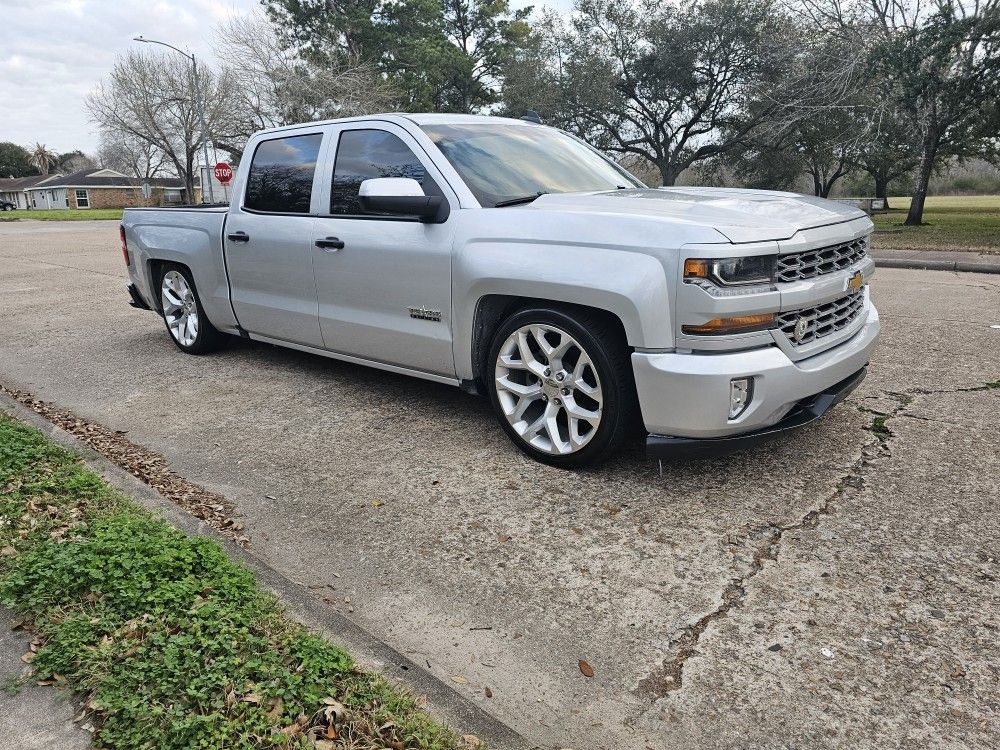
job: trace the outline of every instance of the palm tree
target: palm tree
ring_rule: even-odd
[[[40,171],[41,175],[48,175],[50,167],[57,159],[57,154],[53,151],[49,149],[43,144],[36,142],[35,146],[29,153],[29,163]]]

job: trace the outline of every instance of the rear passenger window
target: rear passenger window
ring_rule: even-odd
[[[344,215],[359,215],[364,213],[358,198],[360,186],[364,180],[383,177],[396,177],[411,178],[420,183],[426,195],[444,196],[441,191],[410,148],[394,134],[379,130],[350,130],[342,133],[339,140],[332,183],[330,213]]]
[[[323,134],[310,134],[263,141],[256,147],[249,173],[244,203],[244,208],[256,211],[280,213],[309,213],[313,180]]]

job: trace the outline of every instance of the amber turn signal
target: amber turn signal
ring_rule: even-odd
[[[684,266],[684,278],[708,278],[710,273],[709,262],[707,259],[686,259]]]
[[[705,335],[722,335],[753,332],[765,330],[774,327],[775,317],[774,313],[712,319],[702,325],[683,325],[682,330],[684,334]]]

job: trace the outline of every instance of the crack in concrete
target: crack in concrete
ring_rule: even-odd
[[[881,441],[873,441],[862,448],[862,455],[838,482],[835,490],[796,522],[787,524],[768,523],[749,530],[743,538],[758,540],[749,564],[742,574],[732,578],[723,590],[719,606],[704,615],[691,625],[685,626],[669,645],[672,652],[657,668],[638,682],[635,694],[653,702],[683,687],[683,672],[687,661],[698,654],[697,648],[703,634],[714,622],[726,618],[732,610],[742,606],[745,600],[747,584],[762,571],[768,561],[776,561],[779,557],[781,543],[786,533],[817,527],[823,517],[829,514],[836,500],[848,489],[861,489],[864,484],[864,472],[869,464],[881,457],[883,450]]]
[[[684,668],[688,661],[699,653],[697,649],[703,635],[712,624],[727,617],[732,610],[743,606],[746,596],[746,587],[765,567],[767,561],[777,561],[784,536],[790,532],[816,528],[824,516],[829,515],[838,501],[846,492],[864,489],[867,474],[872,467],[892,455],[890,440],[894,435],[887,425],[890,420],[909,415],[904,413],[919,396],[950,393],[980,392],[1000,388],[1000,380],[978,386],[934,391],[914,389],[906,392],[884,391],[877,398],[886,398],[896,403],[892,409],[886,412],[858,405],[859,411],[875,415],[871,426],[866,428],[876,439],[862,446],[861,456],[838,481],[835,490],[796,522],[785,525],[770,523],[746,530],[743,540],[758,540],[749,564],[741,574],[732,578],[722,591],[720,604],[693,623],[684,627],[669,645],[671,655],[639,682],[634,693],[639,697],[654,702],[682,688]]]

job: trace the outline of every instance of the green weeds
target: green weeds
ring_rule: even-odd
[[[358,670],[348,653],[287,618],[274,598],[257,589],[253,573],[229,560],[222,548],[210,539],[188,537],[111,489],[76,457],[44,438],[42,434],[0,413],[0,599],[28,622],[42,643],[32,662],[37,679],[69,684],[93,714],[96,746],[120,748],[258,748],[321,747],[450,749],[462,746],[456,735],[423,713],[414,699],[382,677]]]

